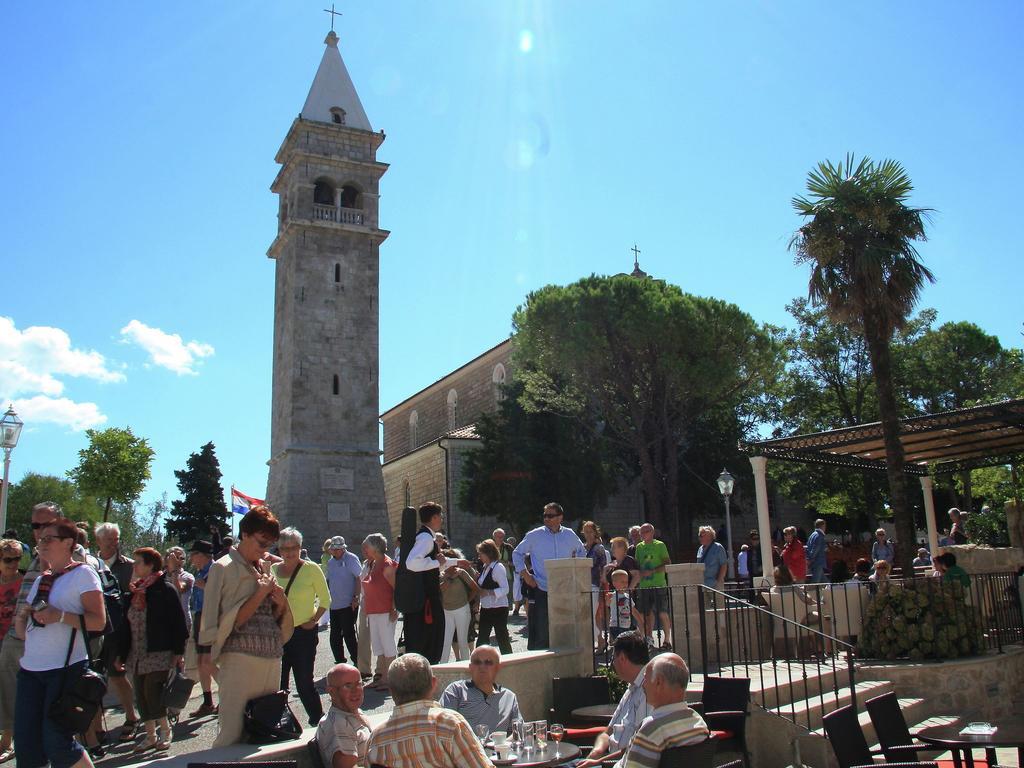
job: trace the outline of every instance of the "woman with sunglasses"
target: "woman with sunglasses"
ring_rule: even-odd
[[[2,539],[0,543],[0,648],[13,620],[15,608],[23,579],[18,569],[21,558],[22,544],[14,539]],[[0,730],[0,764],[14,756],[12,744],[13,734],[12,730]]]
[[[78,532],[72,521],[58,517],[45,527],[37,540],[39,558],[47,564],[47,569],[34,583],[28,595],[27,602],[15,619],[16,636],[26,640],[17,680],[15,726],[16,759],[19,765],[33,766],[50,764],[75,768],[92,765],[92,761],[74,735],[63,731],[48,717],[49,705],[58,698],[62,686],[69,686],[86,670],[88,663],[87,638],[83,637],[82,626],[88,631],[102,631],[106,623],[106,615],[99,577],[95,569],[72,559]]]
[[[219,667],[219,732],[213,746],[218,747],[238,743],[243,733],[244,710],[248,700],[279,691],[284,645],[293,635],[293,618],[285,592],[272,575],[267,551],[279,539],[280,527],[278,520],[265,505],[256,505],[239,522],[239,543],[212,565],[206,584],[199,644],[211,647],[211,662]]]

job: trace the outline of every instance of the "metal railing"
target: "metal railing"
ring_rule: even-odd
[[[971,574],[968,588],[933,577],[917,576],[880,583],[851,581],[838,584],[813,584],[774,588],[732,585],[723,591],[699,585],[634,589],[628,592],[591,593],[593,600],[615,607],[623,599],[637,611],[603,610],[592,627],[599,643],[594,659],[595,668],[610,664],[613,636],[633,626],[648,638],[653,652],[670,649],[684,657],[692,672],[737,677],[760,677],[761,683],[752,686],[753,701],[811,731],[818,726],[808,706],[798,711],[796,701],[818,702],[820,713],[840,705],[848,690],[849,702],[856,704],[856,661],[894,658],[891,646],[860,641],[866,626],[890,639],[904,632],[921,641],[925,617],[912,630],[903,618],[898,624],[887,616],[875,616],[885,604],[877,599],[903,591],[925,596],[929,605],[942,600],[951,626],[966,628],[956,638],[958,656],[987,651],[1001,652],[1006,644],[1024,642],[1024,623],[1015,573]],[[788,696],[776,695],[778,688],[789,685]],[[977,641],[959,646],[968,635]],[[948,650],[952,637],[943,635]]]
[[[364,212],[359,209],[354,209],[321,204],[313,204],[313,216],[314,220],[323,221],[329,221],[337,223],[363,225],[364,223]]]

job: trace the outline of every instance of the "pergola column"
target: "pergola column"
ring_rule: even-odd
[[[938,541],[933,491],[933,477],[927,475],[919,477],[922,489],[927,530],[929,550],[933,559],[937,553],[938,547]]]
[[[752,456],[750,460],[754,475],[756,504],[761,551],[762,569],[763,577],[770,583],[772,582],[773,558],[771,531],[768,504],[766,473],[767,458],[762,456]]]

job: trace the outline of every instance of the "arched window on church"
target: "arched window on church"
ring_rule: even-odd
[[[418,447],[418,412],[414,409],[409,416],[409,450],[411,451]]]
[[[447,399],[447,411],[448,429],[452,430],[456,429],[458,417],[458,396],[455,389],[451,389],[448,394]]]
[[[316,181],[314,187],[314,203],[320,205],[324,205],[335,206],[335,192],[334,187],[330,182],[321,179]]]
[[[340,263],[336,263],[334,269],[334,283],[340,283],[341,272]]]
[[[494,368],[492,374],[492,384],[495,402],[500,403],[504,398],[504,387],[506,380],[506,372],[503,363],[498,363]]]
[[[332,122],[336,124],[344,125],[346,124],[345,117],[345,110],[339,107],[333,107],[328,111],[330,111]]]
[[[361,194],[358,188],[351,184],[345,184],[341,190],[341,208],[361,209],[362,205]]]
[[[336,373],[334,376],[333,374],[332,389],[333,395],[338,395],[340,388],[340,382],[339,377]]]
[[[411,486],[410,482],[407,478],[404,482],[403,492],[404,498],[404,507],[411,507],[412,505]]]

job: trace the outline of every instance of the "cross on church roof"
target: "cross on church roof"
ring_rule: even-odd
[[[641,250],[637,246],[635,242],[632,249],[630,249],[634,254],[634,258],[635,264],[638,268],[638,257]]]
[[[343,13],[335,11],[335,7],[333,3],[331,9],[322,9],[327,13],[331,14],[331,29],[333,32],[334,28],[335,17],[341,15]]]

